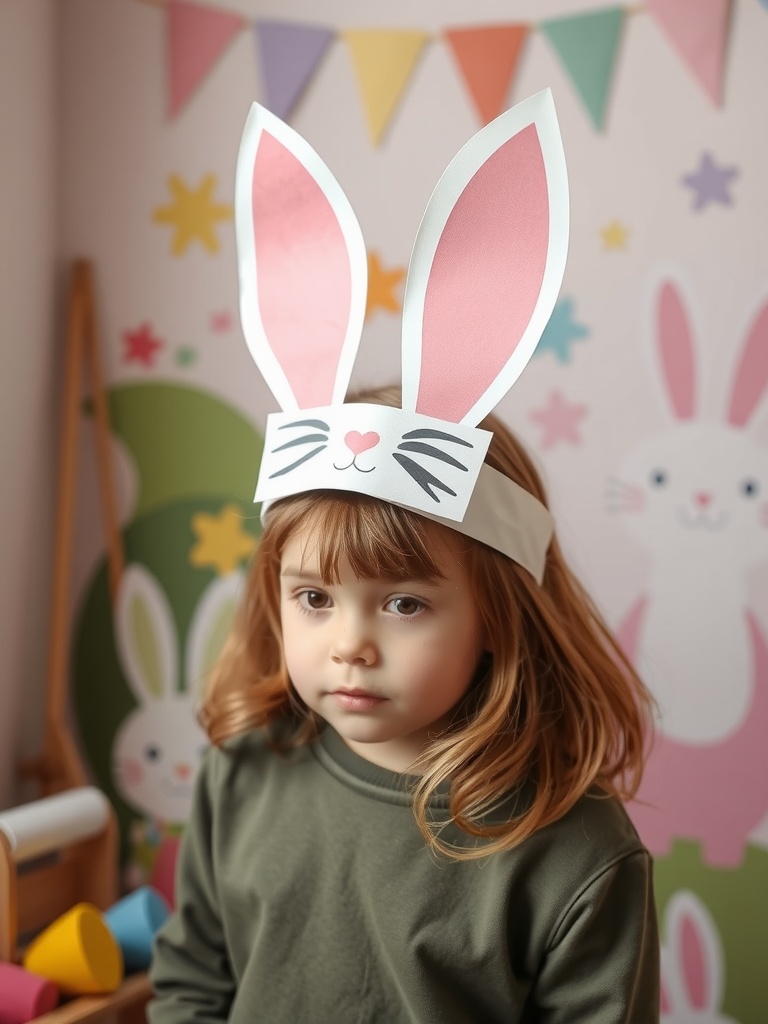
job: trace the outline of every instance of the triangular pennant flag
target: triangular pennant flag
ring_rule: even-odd
[[[518,24],[447,30],[445,34],[483,125],[491,121],[505,109],[509,90],[528,29],[528,25]]]
[[[242,17],[180,0],[169,0],[166,9],[166,41],[168,65],[169,111],[171,117],[175,116],[236,35],[246,23]]]
[[[312,75],[316,69],[335,33],[328,29],[314,26],[274,21],[260,21],[255,26],[257,45],[261,65],[265,97],[265,106],[283,120],[287,119]]]
[[[625,8],[615,7],[575,16],[554,19],[540,23],[540,28],[555,49],[581,97],[597,129],[602,127],[609,89],[625,13]]]
[[[350,30],[341,33],[348,46],[361,92],[370,132],[374,144],[378,144],[393,114],[402,93],[414,69],[416,63],[429,36],[422,32],[403,30]]]
[[[646,0],[646,7],[685,63],[715,104],[720,104],[722,99],[722,85],[726,47],[726,40],[730,19],[731,0]]]

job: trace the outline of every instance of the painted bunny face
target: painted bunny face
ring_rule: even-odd
[[[512,386],[529,361],[553,310],[564,272],[568,240],[568,190],[564,155],[551,93],[547,89],[504,113],[476,134],[449,164],[429,201],[413,247],[403,303],[402,360],[402,408],[343,404],[366,314],[367,258],[359,223],[337,181],[315,151],[294,130],[255,103],[247,119],[238,156],[235,197],[241,321],[247,346],[283,412],[270,417],[255,500],[265,502],[315,489],[333,488],[366,494],[435,518],[502,551],[541,578],[553,524],[543,504],[519,499],[520,486],[482,464],[491,437],[476,426]],[[508,509],[518,510],[510,530]]]
[[[195,719],[193,702],[183,694],[175,699],[159,701],[145,711],[130,715],[118,731],[115,740],[117,755],[115,762],[117,788],[128,803],[146,816],[163,822],[180,823],[186,821],[190,813],[194,783],[201,757],[207,746],[207,738]]]
[[[113,773],[120,796],[136,811],[156,821],[182,825],[189,817],[196,774],[208,740],[195,719],[200,687],[218,655],[235,612],[242,576],[238,571],[213,581],[202,594],[190,622],[185,648],[185,687],[180,687],[178,659],[179,645],[173,615],[166,596],[154,576],[143,566],[135,563],[125,568],[115,607],[115,632],[120,661],[137,704],[118,729],[113,746]]]
[[[659,287],[654,308],[656,349],[662,382],[676,424],[666,431],[641,441],[623,460],[617,476],[608,482],[608,510],[622,513],[628,528],[650,550],[663,554],[665,564],[673,567],[678,559],[700,559],[714,570],[742,568],[768,556],[768,452],[749,435],[747,427],[768,388],[768,303],[761,309],[752,324],[737,359],[724,424],[696,420],[697,384],[695,345],[688,314],[677,285],[665,280]]]
[[[670,431],[646,439],[626,457],[611,485],[611,507],[622,513],[627,528],[649,551],[664,552],[666,557],[695,557],[745,566],[768,556],[768,454],[741,430],[723,425],[687,422]]]

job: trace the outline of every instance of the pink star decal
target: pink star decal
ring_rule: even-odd
[[[535,423],[542,427],[541,447],[547,449],[558,443],[567,441],[572,444],[577,445],[581,443],[582,439],[578,429],[578,425],[588,412],[587,406],[576,403],[568,403],[559,392],[553,391],[550,395],[547,405],[531,412],[529,418]]]
[[[123,331],[123,339],[125,346],[123,357],[125,363],[133,362],[140,363],[146,367],[152,367],[157,353],[163,346],[163,341],[153,335],[151,327],[147,322],[133,331]]]
[[[215,332],[222,333],[229,331],[233,325],[233,319],[231,313],[226,310],[211,313],[210,322],[211,329]]]

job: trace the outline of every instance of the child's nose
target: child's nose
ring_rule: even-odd
[[[376,662],[378,655],[375,640],[370,629],[361,620],[346,620],[340,627],[334,638],[331,651],[331,659],[338,664],[357,664],[363,666],[371,666]]]

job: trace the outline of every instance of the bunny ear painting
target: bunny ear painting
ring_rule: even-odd
[[[768,558],[768,449],[755,438],[752,427],[768,395],[768,306],[761,307],[738,342],[721,420],[707,418],[702,411],[703,372],[697,310],[676,280],[665,277],[654,291],[651,320],[660,395],[667,407],[669,426],[662,432],[643,439],[627,452],[613,483],[622,523],[646,551],[651,564],[646,590],[618,630],[625,649],[641,670],[660,706],[659,731],[633,815],[652,851],[667,854],[674,837],[700,840],[705,860],[714,865],[733,866],[741,862],[747,841],[768,815],[768,775],[761,764],[768,735],[768,650],[764,623],[750,606],[747,585],[750,571]],[[691,714],[691,681],[696,690],[696,714]]]
[[[662,973],[661,984],[661,1024],[739,1024],[735,1019],[721,1012],[724,990],[724,961],[722,945],[715,922],[700,899],[692,892],[681,890],[669,901],[665,913],[665,939],[661,952]]]
[[[234,616],[243,575],[239,570],[214,579],[204,590],[195,607],[187,635],[182,674],[179,662],[179,641],[171,604],[156,577],[141,563],[131,563],[124,571],[115,606],[115,635],[118,658],[137,705],[120,724],[113,741],[112,760],[116,791],[138,818],[130,827],[132,848],[125,881],[132,887],[153,879],[157,886],[156,869],[168,855],[174,860],[178,838],[190,812],[196,775],[208,739],[196,719],[204,680],[219,653]],[[166,897],[173,906],[172,883]]]

